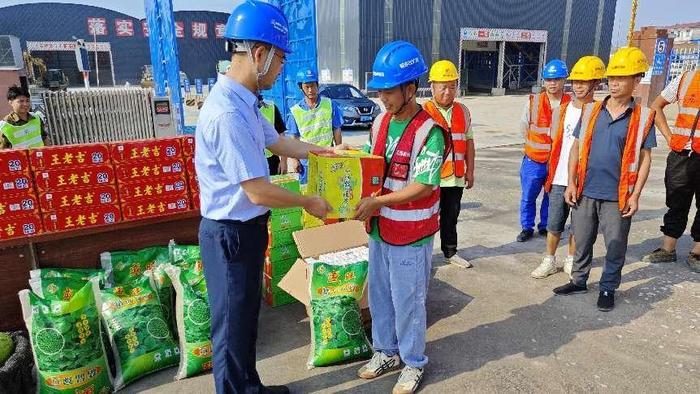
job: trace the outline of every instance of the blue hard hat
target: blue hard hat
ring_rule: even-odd
[[[404,41],[393,41],[383,46],[377,54],[372,69],[372,78],[367,85],[368,88],[375,89],[390,89],[410,81],[417,79],[429,70],[419,50],[411,43]]]
[[[297,84],[316,82],[318,82],[318,75],[316,71],[310,68],[306,69],[302,69],[298,71],[297,76]]]
[[[565,62],[559,59],[555,59],[548,62],[543,69],[542,74],[542,78],[547,79],[552,79],[567,78],[569,75],[568,68]]]
[[[240,41],[256,41],[266,43],[281,49],[286,53],[290,53],[288,34],[288,22],[282,11],[277,7],[268,3],[256,0],[248,0],[234,8],[227,22],[224,35],[228,39]]]

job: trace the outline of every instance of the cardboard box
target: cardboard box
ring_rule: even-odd
[[[179,196],[171,196],[167,198],[158,198],[146,199],[122,203],[122,212],[125,220],[143,219],[144,218],[170,214],[187,211],[190,210],[190,202],[188,193],[185,192]]]
[[[150,180],[161,177],[185,174],[184,161],[181,159],[174,158],[170,159],[147,161],[132,161],[121,163],[115,165],[117,179],[121,182],[131,182],[145,180]]]
[[[303,229],[318,227],[331,224],[338,223],[345,219],[319,219],[305,211],[303,211]]]
[[[292,211],[292,212],[281,214],[275,216],[271,216],[269,223],[269,231],[274,234],[279,231],[291,230],[298,229],[296,230],[302,229],[303,225],[302,218],[302,211]]]
[[[188,175],[188,183],[190,190],[197,192],[200,190],[197,176],[195,174],[194,176]]]
[[[34,183],[30,175],[23,173],[4,173],[0,173],[0,195],[23,194],[34,194]]]
[[[29,153],[29,159],[33,171],[37,171],[64,168],[70,168],[83,166],[111,164],[109,144],[103,143],[98,143],[96,144],[82,144],[55,146],[51,146],[35,149],[31,149]]]
[[[111,185],[115,184],[114,172],[111,165],[101,165],[97,166],[90,166],[41,171],[35,173],[35,182],[39,191],[44,192],[70,189],[71,188],[92,186]]]
[[[39,203],[43,213],[81,209],[92,209],[99,206],[111,206],[119,203],[119,197],[116,186],[112,185],[102,185],[87,187],[71,188],[62,190],[40,193],[39,198]]]
[[[0,196],[0,221],[9,218],[19,216],[39,216],[40,214],[39,203],[33,193],[20,193],[16,194],[12,194]]]
[[[22,215],[9,218],[0,219],[0,240],[4,240],[29,236],[38,235],[44,232],[44,229],[40,215]]]
[[[95,226],[112,224],[122,221],[121,213],[118,205],[110,205],[108,206],[99,206],[92,210],[79,209],[75,210],[61,211],[50,213],[45,213],[43,217],[44,226],[46,231],[58,231],[71,230]]]
[[[266,251],[266,255],[270,261],[274,263],[280,261],[292,259],[296,259],[301,256],[295,244],[289,244],[291,245],[286,245],[270,248]]]
[[[280,187],[298,194],[301,194],[301,187],[298,175],[294,174],[287,174],[283,175],[275,175],[270,177],[270,182]]]
[[[29,164],[28,151],[25,149],[8,149],[4,150],[0,150],[0,172],[5,173],[23,173],[27,174],[30,168]]]
[[[194,157],[190,156],[191,157],[185,157],[184,162],[185,160],[185,168],[188,175],[189,176],[196,176],[196,170],[194,161]]]
[[[150,179],[145,179],[129,182],[119,182],[119,194],[122,202],[127,202],[158,197],[167,198],[173,196],[179,196],[187,192],[187,180],[184,174],[170,176],[158,177]]]
[[[140,140],[119,142],[111,144],[111,157],[113,162],[118,163],[122,163],[130,161],[144,161],[165,160],[178,158],[182,158],[182,152],[181,137],[168,137],[166,138]]]
[[[282,277],[287,274],[287,273],[296,261],[297,257],[285,260],[274,261],[274,262],[269,259],[265,259],[264,269],[264,273],[268,276],[272,278],[278,278],[281,280]],[[279,283],[279,280],[276,282]]]
[[[309,174],[307,191],[308,195],[318,195],[326,199],[333,206],[333,211],[328,215],[327,219],[352,219],[355,214],[355,208],[361,199],[381,191],[385,164],[385,158],[368,154],[358,151],[342,151],[338,153],[310,153],[309,158]]]
[[[191,135],[187,135],[189,136],[185,136],[181,137],[182,153],[184,157],[193,157],[195,154],[195,137]]]
[[[199,210],[201,206],[200,196],[199,192],[191,192],[191,198],[192,208],[195,210]]]
[[[368,236],[361,221],[351,220],[344,222],[294,232],[294,238],[301,256],[294,264],[279,283],[279,288],[287,292],[307,307],[307,312],[310,316],[310,304],[309,283],[310,277],[309,266],[305,259],[311,257],[317,257],[323,254],[336,252],[368,245]],[[365,291],[360,302],[360,309],[368,308],[367,292]]]

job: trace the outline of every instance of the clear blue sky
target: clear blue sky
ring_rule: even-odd
[[[680,23],[700,21],[700,0],[639,0],[639,5],[637,17],[637,27],[653,25],[667,25]],[[45,2],[78,3],[104,7],[119,11],[138,18],[144,18],[144,0],[117,0],[109,1],[101,0],[0,0],[0,7],[10,5]],[[234,5],[242,0],[173,0],[174,10],[208,10],[226,12],[230,12]],[[618,0],[612,41],[614,46],[625,42],[630,16],[631,0]],[[564,0],[560,0],[563,5]]]

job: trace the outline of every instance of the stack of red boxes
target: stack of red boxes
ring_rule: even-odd
[[[40,214],[39,205],[29,169],[28,150],[14,149],[0,151],[0,240],[40,234],[44,231]]]
[[[190,210],[190,200],[188,190],[184,156],[180,137],[122,142],[112,144],[111,153],[117,177],[122,210],[125,220],[131,220],[163,215]]]
[[[46,231],[60,231],[115,223],[121,221],[114,172],[111,164],[108,144],[99,143],[97,144],[82,144],[62,146],[53,146],[30,150],[29,157],[39,198],[44,224]]]
[[[188,181],[193,209],[199,210],[200,206],[199,186],[194,162],[195,148],[195,136],[186,136],[182,138],[183,154],[185,158]]]

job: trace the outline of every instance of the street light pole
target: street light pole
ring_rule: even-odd
[[[638,0],[632,0],[631,15],[627,39],[627,46],[630,47],[632,46],[632,41],[633,33],[635,29],[636,14],[637,12]]]
[[[96,31],[94,28],[93,31],[94,45],[95,61],[96,81],[98,87],[100,86],[99,73],[98,54],[96,36]]]

